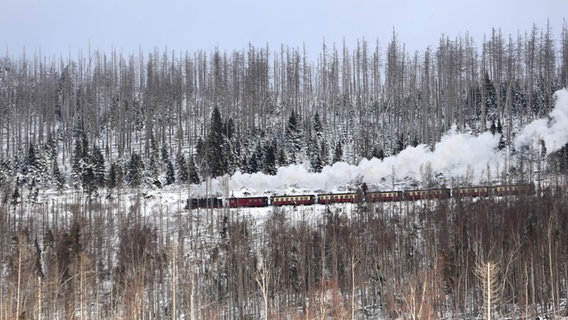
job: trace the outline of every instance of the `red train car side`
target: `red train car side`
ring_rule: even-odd
[[[318,195],[318,203],[320,204],[341,203],[354,203],[358,201],[359,197],[357,193],[345,193],[341,194],[322,194]]]
[[[265,197],[256,197],[234,198],[230,198],[228,199],[229,207],[231,208],[244,207],[265,207],[269,205],[268,197],[263,196]]]
[[[462,187],[464,188],[459,188],[453,189],[453,197],[457,198],[470,197],[486,197],[490,196],[491,192],[489,187]]]
[[[427,189],[425,190],[415,190],[405,191],[404,194],[405,199],[411,201],[415,200],[428,199],[446,199],[450,198],[450,189]]]
[[[273,206],[296,205],[311,205],[315,203],[315,195],[292,195],[288,196],[284,195],[285,196],[274,196],[272,199],[272,204]]]
[[[366,195],[366,200],[369,202],[382,202],[397,201],[401,201],[403,197],[403,195],[402,191],[379,191],[377,192],[368,192]]]
[[[534,185],[530,184],[520,184],[518,185],[507,185],[495,186],[494,189],[494,193],[496,196],[519,195],[531,195],[535,193]]]

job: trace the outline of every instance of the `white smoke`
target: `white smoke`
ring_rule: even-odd
[[[396,155],[381,160],[374,158],[370,160],[364,159],[357,165],[340,162],[324,167],[320,173],[311,172],[301,165],[293,165],[279,168],[276,175],[272,176],[260,173],[248,174],[238,172],[229,178],[213,180],[213,192],[239,195],[243,189],[253,194],[261,194],[265,192],[283,192],[293,189],[332,192],[357,180],[389,189],[393,187],[391,181],[400,181],[408,177],[415,180],[421,180],[424,168],[429,167],[433,173],[440,174],[449,179],[463,178],[467,183],[476,184],[495,178],[514,163],[504,150],[498,150],[500,136],[487,132],[477,136],[467,133],[459,133],[454,126],[431,150],[427,145],[408,147]],[[519,150],[523,145],[540,143],[541,138],[545,142],[548,153],[558,150],[568,142],[568,89],[558,90],[554,95],[556,105],[549,118],[536,120],[523,128],[514,140],[514,146]]]
[[[555,92],[553,96],[555,101],[555,106],[547,119],[538,119],[532,122],[523,128],[513,141],[515,146],[518,150],[524,145],[531,146],[535,148],[539,148],[540,140],[544,141],[547,153],[549,154],[562,148],[568,141],[568,89],[562,89]]]
[[[259,173],[251,174],[235,173],[230,180],[230,190],[237,190],[244,187],[259,191],[264,190],[284,190],[292,186],[314,190],[335,191],[340,187],[350,184],[357,178],[367,183],[378,185],[388,185],[391,180],[398,181],[406,177],[415,178],[420,178],[420,174],[427,165],[436,173],[442,173],[447,177],[465,176],[468,171],[478,173],[486,177],[485,171],[488,167],[503,167],[505,157],[497,148],[500,136],[495,136],[489,133],[485,133],[477,137],[470,134],[459,133],[454,128],[435,145],[433,152],[427,145],[420,145],[416,147],[408,147],[395,156],[391,156],[381,160],[374,158],[370,160],[364,159],[357,165],[351,165],[343,162],[339,162],[323,168],[321,173],[309,172],[303,165],[295,165],[279,168],[276,176],[270,176]],[[481,176],[471,177],[479,181]]]

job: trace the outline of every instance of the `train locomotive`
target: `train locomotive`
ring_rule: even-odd
[[[470,187],[425,189],[415,190],[393,191],[373,191],[369,192],[363,191],[347,193],[334,193],[294,195],[255,196],[243,197],[234,197],[225,199],[212,197],[208,198],[193,198],[187,200],[186,209],[209,208],[247,208],[266,207],[271,206],[275,207],[286,206],[309,205],[320,204],[325,205],[342,203],[377,202],[408,201],[443,199],[455,198],[457,199],[495,196],[499,197],[515,195],[530,195],[535,193],[534,184],[516,184],[514,185],[482,186]]]

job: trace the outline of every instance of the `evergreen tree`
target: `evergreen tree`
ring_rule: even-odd
[[[484,102],[487,109],[489,111],[495,110],[497,106],[497,92],[492,80],[489,78],[489,74],[485,71],[483,78],[483,88],[481,89],[485,90],[485,100]]]
[[[395,154],[397,154],[404,150],[404,138],[402,133],[397,141],[395,150]]]
[[[288,165],[285,153],[284,154],[284,149],[280,148],[278,154],[278,166],[283,167],[287,166]]]
[[[149,157],[147,169],[148,169],[147,176],[154,180],[154,181],[158,179],[159,172],[161,167],[160,162],[160,152],[158,149],[157,143],[154,137],[153,133],[152,132],[150,139],[150,144]]]
[[[200,181],[197,168],[193,157],[190,157],[189,160],[188,167],[189,179],[189,183],[194,184],[198,184],[201,182]]]
[[[492,118],[492,122],[490,128],[490,132],[493,134],[491,135],[495,135],[497,128],[495,122],[494,118],[493,120]]]
[[[321,171],[323,167],[323,163],[321,153],[321,149],[317,140],[318,139],[314,137],[311,142],[309,147],[309,151],[310,163],[313,171],[316,172],[321,172]]]
[[[94,146],[93,149],[91,159],[93,174],[94,183],[97,187],[101,187],[105,186],[106,179],[105,176],[105,162],[103,154],[98,146]]]
[[[53,182],[57,191],[63,191],[65,188],[65,179],[59,168],[57,161],[56,161],[54,162],[53,163]]]
[[[328,165],[329,163],[329,158],[328,154],[329,154],[327,145],[325,141],[323,140],[322,139],[320,143],[321,149],[320,153],[321,157],[322,167]]]
[[[301,151],[302,147],[302,129],[301,129],[299,116],[293,109],[288,120],[288,125],[287,125],[285,134],[288,146],[288,150],[290,155],[290,161],[295,164],[297,160],[296,158],[296,154]]]
[[[16,204],[20,202],[20,197],[21,197],[19,189],[19,181],[17,181],[16,186],[15,184],[14,190],[12,194],[12,204]]]
[[[107,186],[109,189],[122,188],[124,182],[123,171],[121,166],[115,163],[113,163],[110,165],[107,182]]]
[[[144,165],[142,160],[140,156],[135,152],[133,152],[127,166],[126,182],[132,187],[135,188],[140,187],[143,181],[142,173],[144,169]]]
[[[75,140],[75,144],[73,154],[73,160],[72,167],[73,179],[75,187],[77,188],[86,184],[90,183],[83,180],[86,177],[90,177],[93,175],[84,171],[90,166],[90,162],[88,140],[85,133],[82,130],[77,133]]]
[[[171,161],[169,160],[167,160],[166,165],[167,169],[166,170],[166,179],[165,183],[166,185],[170,185],[174,183],[175,181],[175,174],[174,167]]]
[[[261,147],[259,143],[255,149],[250,156],[247,162],[247,165],[245,171],[247,173],[255,173],[261,171],[262,153]]]
[[[196,151],[196,156],[199,163],[203,163],[204,158],[205,160],[206,151],[205,144],[202,138],[200,137],[199,137],[196,143],[195,149]]]
[[[85,191],[89,197],[96,193],[97,187],[97,185],[95,180],[95,176],[94,167],[90,165],[84,168],[82,172],[82,186]]]
[[[189,179],[189,174],[187,164],[185,157],[183,153],[179,152],[176,157],[177,176],[179,181],[182,183],[187,183]]]
[[[506,143],[503,135],[501,135],[499,141],[498,145],[498,149],[501,150],[505,149],[506,145]]]
[[[52,162],[56,161],[57,157],[57,145],[55,140],[52,134],[49,134],[45,147],[46,154],[49,160]]]
[[[227,142],[224,133],[224,127],[219,110],[216,106],[211,117],[211,125],[207,142],[206,147],[207,165],[209,170],[208,174],[212,177],[216,177],[221,176],[228,172],[228,165],[226,152],[227,148]]]
[[[337,142],[335,147],[333,156],[332,163],[340,162],[342,161],[343,153],[342,146],[341,142]]]
[[[21,168],[21,173],[24,179],[22,182],[32,184],[37,180],[39,176],[38,159],[34,145],[30,144],[28,147],[28,151],[25,159]]]
[[[497,133],[499,134],[503,134],[503,128],[501,122],[501,121],[502,120],[498,119],[497,128]]]
[[[111,190],[117,187],[117,165],[114,163],[112,163],[109,168],[109,170],[107,182],[107,188]]]
[[[415,147],[417,147],[419,143],[418,142],[418,138],[415,136],[412,142],[412,146]]]
[[[385,157],[384,151],[381,147],[381,150],[380,148],[376,157],[377,158],[381,160],[383,160]]]
[[[274,146],[269,144],[265,148],[263,168],[263,173],[267,174],[268,175],[275,175],[277,171],[276,166],[276,157],[275,148]]]
[[[313,122],[313,126],[314,132],[316,136],[318,139],[321,138],[323,131],[323,127],[321,122],[320,117],[318,112],[316,112],[314,116]]]
[[[148,160],[147,172],[146,175],[155,181],[158,179],[160,165],[158,159],[151,154]]]
[[[541,148],[540,153],[541,153],[541,157],[542,159],[546,158],[547,154],[547,150],[545,141],[542,138],[540,141]]]
[[[161,150],[161,158],[163,163],[167,163],[169,160],[169,152],[166,144],[163,144]]]

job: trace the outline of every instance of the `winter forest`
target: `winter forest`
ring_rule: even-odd
[[[566,87],[568,79],[568,25],[538,27],[509,36],[494,28],[482,39],[440,37],[438,45],[410,53],[394,31],[391,39],[359,40],[354,49],[340,43],[323,43],[318,54],[284,45],[247,48],[231,52],[178,52],[156,49],[151,52],[79,52],[75,58],[47,57],[38,54],[0,57],[0,319],[532,319],[536,316],[568,317],[568,198],[566,191],[568,144],[552,145],[543,139],[527,146],[514,143],[526,127],[538,119],[549,119],[557,101],[555,92]],[[426,163],[411,177],[389,164],[388,173],[367,181],[364,176],[345,177],[345,183],[314,188],[288,181],[286,192],[355,190],[365,181],[374,190],[525,183],[535,184],[536,195],[438,200],[235,209],[231,208],[187,209],[186,199],[209,196],[225,197],[283,192],[259,187],[286,168],[316,175],[339,166],[402,161],[398,155],[418,146],[433,153],[450,131],[499,142],[488,150],[507,159],[495,166],[464,163],[450,174]],[[249,185],[237,185],[231,177],[247,175]]]

